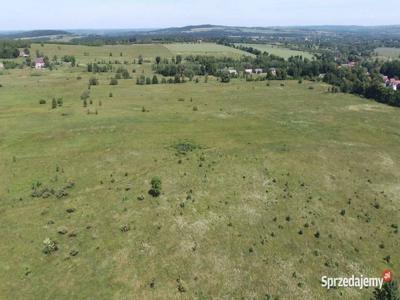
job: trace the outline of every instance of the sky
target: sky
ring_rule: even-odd
[[[1,4],[0,31],[9,30],[58,29],[78,29],[159,28],[206,24],[246,26],[285,26],[308,25],[392,25],[400,23],[400,14],[398,0],[386,0],[382,2],[375,0],[232,0],[145,0],[43,0],[39,1],[25,0],[5,1]]]

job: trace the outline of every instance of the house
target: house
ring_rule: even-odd
[[[245,71],[245,74],[251,75],[253,73],[253,69],[245,69],[244,73]]]
[[[1,61],[0,64],[0,69],[4,69],[4,65]]]
[[[19,56],[22,57],[29,57],[29,54],[26,53],[25,50],[21,50],[23,51],[19,51]]]
[[[39,58],[37,58],[35,62],[35,69],[41,69],[45,68],[45,63],[43,58],[41,57]]]
[[[341,64],[340,67],[345,68],[350,68],[350,69],[355,67],[356,65],[356,63],[354,62],[349,62],[345,64]]]
[[[263,73],[263,69],[259,68],[255,68],[257,69],[254,69],[254,73],[258,74],[262,74]]]
[[[237,70],[233,69],[228,69],[228,73],[233,76],[237,76],[238,74]]]
[[[389,79],[387,76],[384,76],[383,78],[385,82],[385,86],[388,87],[392,88],[395,91],[400,90],[400,80],[398,80],[394,78]]]
[[[269,72],[273,75],[271,76],[276,76],[276,69],[274,68],[269,68]]]

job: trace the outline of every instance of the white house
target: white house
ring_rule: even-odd
[[[253,69],[245,69],[244,73],[245,71],[245,74],[250,74],[250,76],[253,72]]]
[[[45,63],[43,58],[41,57],[39,58],[37,58],[35,62],[35,69],[41,69],[45,68]]]
[[[237,70],[233,69],[228,69],[228,72],[230,75],[237,76],[238,74]]]
[[[256,68],[255,70],[254,68],[254,73],[258,74],[262,74],[263,73],[263,69],[261,68]]]
[[[29,57],[29,54],[25,53],[25,51],[24,50],[20,51],[22,50],[19,51],[19,56],[22,57]]]
[[[269,68],[269,72],[274,76],[276,76],[276,69],[274,68]]]

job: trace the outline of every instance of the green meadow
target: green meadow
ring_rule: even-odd
[[[267,44],[239,44],[241,43],[235,45],[250,47],[260,50],[260,51],[279,56],[284,58],[287,59],[292,56],[302,56],[306,58],[311,59],[314,57],[311,53],[303,51],[294,50],[277,45]]]
[[[240,55],[237,50],[221,46],[201,44],[137,45],[93,47],[44,44],[33,46],[31,53],[38,49],[50,56],[76,55],[79,67],[61,66],[53,70],[8,70],[0,73],[0,268],[0,299],[340,299],[369,299],[373,289],[324,289],[320,282],[322,276],[359,276],[380,277],[386,267],[399,273],[400,167],[400,110],[348,94],[327,93],[329,86],[318,82],[270,81],[247,82],[243,79],[234,79],[224,85],[212,77],[180,84],[136,85],[137,76],[150,73],[155,56],[189,55],[199,53]],[[113,73],[96,74],[100,85],[92,86],[86,108],[80,98],[93,74],[86,73],[85,63],[112,58],[129,61],[128,69],[135,69],[131,79],[121,80],[114,86],[109,85]],[[157,198],[149,194],[153,177],[161,178],[161,195]],[[43,251],[46,238],[56,243],[57,251]],[[152,61],[141,65],[131,63],[140,55]],[[62,105],[52,108],[52,98],[62,98]]]
[[[164,46],[175,55],[180,55],[184,56],[193,55],[207,55],[219,57],[231,57],[236,58],[240,57],[244,55],[252,55],[252,54],[236,49],[222,45],[211,43],[207,43],[179,43],[165,44]]]
[[[396,59],[400,58],[400,48],[382,47],[375,49],[375,54],[379,57],[386,59]]]

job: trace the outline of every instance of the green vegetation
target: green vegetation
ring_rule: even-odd
[[[282,57],[286,59],[287,59],[293,56],[301,56],[305,58],[311,59],[314,57],[311,53],[303,51],[293,50],[280,45],[264,44],[247,44],[239,43],[235,45],[240,48],[242,47],[246,48],[250,47],[254,49],[256,49],[262,52],[267,52],[267,53]]]
[[[283,60],[273,56],[247,56],[236,59],[221,56],[207,57],[204,52],[197,58],[172,54],[171,45],[119,45],[95,47],[65,45],[33,44],[31,52],[38,48],[53,61],[54,54],[59,58],[52,69],[36,71],[27,67],[6,70],[0,77],[0,200],[1,237],[0,258],[0,299],[41,299],[51,297],[59,299],[183,298],[272,299],[323,299],[327,298],[366,299],[373,297],[373,290],[343,289],[327,290],[321,287],[320,278],[324,275],[360,274],[377,277],[388,267],[397,274],[400,257],[398,238],[400,200],[398,183],[400,158],[399,109],[345,93],[315,78],[319,72],[331,64],[330,60],[314,62],[297,58]],[[178,66],[201,61],[212,70],[227,62],[245,67],[244,61],[272,67],[281,66],[284,76],[254,75],[251,80],[242,76],[229,77],[229,83],[206,71],[193,77],[156,75],[156,65],[165,66],[164,58]],[[200,50],[195,45],[192,54]],[[118,85],[110,85],[114,78]]]
[[[375,49],[375,53],[378,57],[387,58],[393,58],[397,59],[400,58],[400,48],[384,47],[380,47]]]

